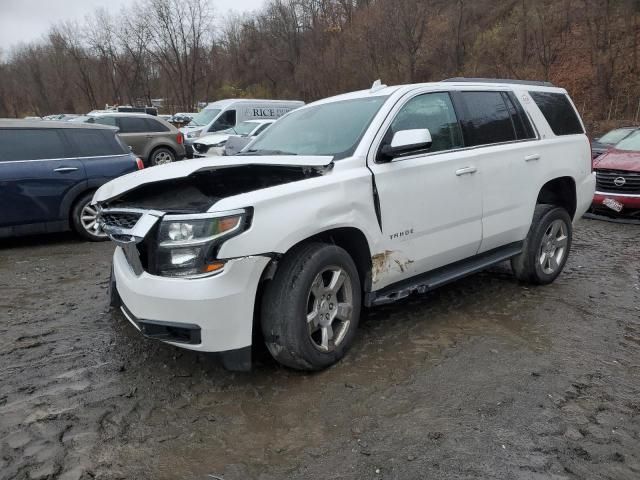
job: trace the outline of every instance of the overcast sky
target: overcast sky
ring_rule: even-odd
[[[52,24],[66,20],[81,20],[89,13],[102,6],[111,12],[118,13],[122,7],[136,2],[138,0],[0,0],[0,48],[6,52],[14,45],[21,42],[28,42],[40,39],[49,29]],[[231,11],[243,12],[255,10],[263,4],[266,0],[209,0],[212,4],[218,15],[225,16]]]

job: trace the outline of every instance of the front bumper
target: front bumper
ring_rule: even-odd
[[[596,175],[592,172],[591,174],[587,175],[576,185],[577,193],[577,198],[576,213],[574,216],[574,222],[581,218],[589,209],[592,203],[596,184]]]
[[[117,246],[113,259],[113,280],[125,314],[131,323],[146,335],[183,348],[205,352],[221,352],[240,349],[251,345],[255,297],[261,276],[270,259],[259,256],[229,260],[221,273],[210,277],[194,279],[171,278],[151,275],[146,272],[136,275],[127,260],[122,249]],[[176,332],[183,337],[165,336]],[[199,334],[199,344],[195,340]]]
[[[603,207],[603,202],[606,198],[610,198],[615,200],[623,205],[625,209],[640,209],[640,195],[636,194],[625,194],[604,192],[600,192],[596,191],[592,203],[592,208],[599,208]]]

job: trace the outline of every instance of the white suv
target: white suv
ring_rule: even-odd
[[[112,297],[132,324],[145,335],[181,347],[204,352],[220,352],[227,368],[249,368],[253,333],[261,330],[270,353],[283,365],[308,371],[325,368],[341,358],[353,342],[362,306],[370,307],[434,288],[508,259],[518,280],[535,284],[549,284],[561,273],[571,247],[572,223],[588,209],[595,191],[589,143],[582,123],[566,91],[545,83],[454,79],[446,82],[388,87],[384,85],[315,102],[289,113],[273,125],[240,156],[199,159],[132,173],[105,184],[95,195],[104,228],[117,245],[113,258]]]

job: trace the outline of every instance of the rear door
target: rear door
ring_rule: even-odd
[[[67,129],[64,133],[74,153],[82,161],[87,177],[87,188],[96,188],[117,177],[137,170],[135,157],[121,141],[115,136],[115,131],[108,129]]]
[[[60,222],[60,227],[67,222],[62,206],[64,199],[68,193],[75,189],[81,189],[86,182],[86,175],[81,161],[72,157],[69,146],[61,130],[48,128],[38,129],[0,129],[0,223],[1,227]],[[52,225],[52,230],[59,229]]]
[[[146,160],[146,155],[149,153],[146,148],[147,144],[153,139],[152,134],[148,130],[148,126],[144,117],[140,116],[138,117],[134,116],[128,117],[126,116],[116,117],[117,124],[119,128],[119,135],[126,144],[131,147],[133,152]]]
[[[528,184],[526,164],[536,160],[536,135],[520,105],[511,92],[498,90],[484,91],[454,91],[453,96],[460,117],[466,146],[471,148],[480,175],[482,194],[482,242],[478,252],[481,253],[522,240],[526,236],[531,220],[531,214],[525,210],[525,193],[528,189]]]
[[[380,250],[384,252],[374,269],[378,272],[374,279],[374,288],[378,289],[404,279],[454,262],[475,255],[480,245],[482,233],[482,201],[481,182],[473,152],[463,149],[463,139],[455,110],[448,92],[434,92],[414,95],[396,108],[383,128],[383,137],[374,144],[375,156],[369,159],[369,166],[373,173],[380,204],[380,213],[383,241]],[[381,163],[378,153],[397,131],[429,128],[433,141],[431,148],[422,152]]]

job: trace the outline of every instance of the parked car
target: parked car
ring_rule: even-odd
[[[517,279],[530,284],[549,284],[562,272],[571,247],[573,222],[590,207],[596,181],[591,169],[590,145],[579,116],[566,91],[541,82],[459,81],[372,88],[319,101],[287,113],[238,156],[197,159],[119,178],[100,188],[93,197],[105,228],[117,245],[113,258],[112,301],[143,335],[200,352],[220,352],[227,368],[248,368],[254,325],[262,329],[267,347],[277,361],[295,369],[319,370],[343,358],[355,338],[362,305],[372,307],[426,291],[508,259]]]
[[[227,142],[230,138],[243,138],[242,142],[235,143],[234,149],[243,142],[243,147],[263,131],[276,120],[249,120],[240,123],[236,126],[216,133],[203,136],[193,143],[194,152],[194,156],[215,155],[224,155]],[[238,153],[239,149],[234,152]]]
[[[85,238],[92,241],[105,240],[106,236],[99,226],[96,209],[90,204],[95,190],[108,181],[127,173],[143,168],[142,164],[116,136],[116,129],[104,126],[52,121],[0,120],[0,237],[61,231],[72,229]]]
[[[594,167],[596,174],[596,190],[592,205],[592,213],[603,214],[610,216],[621,215],[640,216],[640,129],[636,129],[604,154],[594,160]]]
[[[192,119],[189,124],[181,129],[185,136],[187,148],[187,156],[191,157],[193,153],[193,144],[198,138],[208,134],[223,131],[235,126],[247,120],[262,119],[276,119],[290,111],[303,106],[304,102],[298,101],[276,100],[228,99],[215,102],[209,104]]]
[[[175,127],[161,118],[143,113],[124,113],[112,112],[87,115],[85,122],[112,126],[118,128],[120,138],[129,146],[135,154],[142,158],[146,166],[154,166],[173,162],[185,158],[184,138],[182,133]]]
[[[592,157],[595,158],[601,155],[614,146],[619,142],[630,135],[634,132],[640,130],[640,127],[633,127],[622,127],[610,131],[601,137],[597,138],[592,141]]]

